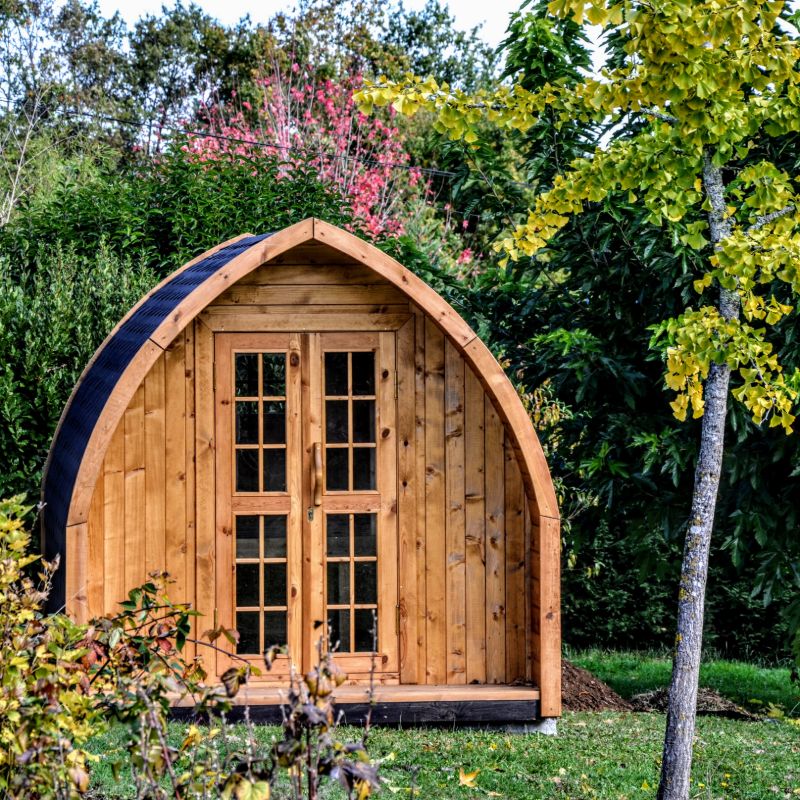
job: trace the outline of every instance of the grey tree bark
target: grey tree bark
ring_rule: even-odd
[[[657,796],[659,800],[688,800],[689,792],[703,628],[705,595],[710,545],[722,464],[730,371],[727,365],[712,364],[705,384],[700,449],[695,475],[691,514],[685,540],[678,603],[677,631],[670,688],[660,784]],[[712,163],[712,153],[706,153],[703,172],[704,190],[710,205],[708,216],[711,241],[715,247],[731,233],[731,220],[726,217],[725,189],[721,170]],[[721,315],[727,319],[738,319],[740,306],[738,293],[721,288],[718,306]]]

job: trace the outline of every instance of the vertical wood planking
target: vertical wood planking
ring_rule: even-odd
[[[117,603],[125,599],[125,548],[125,464],[124,416],[114,434],[105,455],[103,470],[103,494],[104,582],[103,613],[110,614],[118,611]]]
[[[506,682],[512,683],[525,678],[525,612],[526,598],[525,594],[524,505],[524,493],[522,479],[514,451],[506,436],[505,447],[505,507],[506,555],[505,562],[506,604]]]
[[[525,674],[526,682],[531,683],[535,682],[533,661],[534,653],[533,614],[534,610],[533,581],[533,547],[532,536],[533,530],[530,506],[527,496],[524,496],[524,512],[523,516],[524,526],[525,580],[525,587],[524,591],[525,603]]]
[[[418,652],[418,624],[419,604],[418,600],[417,521],[416,443],[415,432],[415,322],[412,317],[397,333],[396,355],[397,363],[398,495],[398,534],[399,546],[398,569],[399,574],[400,648],[400,662],[399,666],[401,683],[417,684],[420,674]]]
[[[561,715],[561,636],[560,613],[560,528],[559,521],[548,517],[540,516],[540,572],[539,576],[540,588],[539,614],[541,658],[539,687],[541,692],[540,713],[544,717]]]
[[[196,535],[195,458],[195,332],[198,322],[193,322],[184,330],[185,390],[185,508],[186,544],[185,561],[186,568],[185,585],[185,594],[196,609]],[[192,637],[196,639],[199,635],[200,623],[196,617],[192,617],[191,624]],[[195,644],[187,643],[186,652],[188,658],[194,657],[196,649]]]
[[[485,555],[485,479],[484,456],[484,390],[471,369],[466,369],[465,378],[465,524],[466,578],[466,683],[484,683],[486,679],[486,578]]]
[[[152,366],[146,377],[144,384],[145,470],[145,571],[147,575],[155,571],[163,571],[166,567],[165,537],[166,497],[165,435],[165,355],[163,354]]]
[[[66,539],[66,563],[70,565],[66,580],[65,593],[66,606],[72,619],[79,624],[85,624],[89,619],[87,592],[87,581],[89,565],[89,526],[88,522],[68,526],[65,531]]]
[[[398,667],[398,634],[396,616],[398,608],[398,589],[397,464],[398,444],[397,440],[396,357],[396,334],[385,332],[378,335],[379,382],[377,387],[378,397],[378,451],[377,455],[378,481],[377,485],[381,494],[381,504],[379,520],[380,539],[378,565],[378,632],[383,631],[383,642],[378,646],[394,670]]]
[[[145,582],[146,574],[145,513],[145,474],[144,385],[140,385],[124,414],[124,442],[125,522],[125,590],[127,591]]]
[[[303,556],[303,608],[304,626],[302,664],[304,671],[309,669],[316,663],[316,644],[318,639],[326,634],[327,627],[315,627],[315,621],[325,621],[323,589],[324,583],[324,521],[321,509],[316,508],[313,521],[303,516],[304,545]],[[302,362],[304,366],[302,374],[303,432],[303,475],[311,474],[314,443],[322,442],[321,396],[323,391],[322,347],[320,334],[313,333],[303,338]],[[304,488],[304,505],[312,507],[311,487],[307,484]]]
[[[485,401],[485,459],[486,481],[486,653],[487,683],[503,683],[505,679],[505,602],[505,522],[504,518],[505,502],[504,467],[504,431],[502,423],[488,396]]]
[[[234,523],[232,519],[231,500],[233,481],[231,460],[233,417],[232,379],[233,369],[231,348],[220,337],[216,337],[214,343],[214,420],[215,464],[215,541],[214,564],[215,585],[214,590],[214,624],[236,629],[234,609],[234,597],[236,578],[236,570],[233,553]],[[229,659],[221,653],[216,653],[217,670],[221,673],[232,665]]]
[[[425,500],[426,470],[425,436],[426,426],[425,395],[425,317],[418,308],[413,307],[415,328],[414,367],[415,445],[416,515],[415,535],[416,543],[417,578],[417,682],[422,684],[427,681],[426,671],[427,659],[427,619],[426,528],[426,504]]]
[[[532,674],[533,681],[536,686],[540,686],[541,680],[541,643],[540,606],[541,584],[540,580],[541,568],[541,562],[540,541],[541,535],[538,515],[533,515],[531,523],[531,546],[530,550],[531,556],[531,619],[530,623]]]
[[[182,332],[165,352],[165,568],[173,582],[170,586],[170,596],[177,602],[186,602],[192,599],[187,594],[187,566],[186,559],[187,545],[186,498],[187,474],[186,451],[186,392],[185,337]]]
[[[446,545],[444,411],[444,336],[430,319],[425,320],[425,402],[426,416],[425,439],[426,472],[425,491],[426,517],[427,669],[427,684],[445,684],[447,675],[447,622],[445,565],[447,556]]]
[[[92,618],[103,614],[104,600],[104,533],[103,529],[104,517],[104,479],[101,471],[93,496],[88,521],[88,568],[86,594],[88,617]]]
[[[465,487],[464,410],[464,361],[449,339],[445,344],[445,462],[446,486],[446,597],[447,619],[447,684],[466,683],[466,592]]]
[[[301,337],[297,334],[291,334],[288,344],[286,379],[286,390],[287,480],[287,489],[290,500],[290,509],[287,520],[287,569],[290,582],[287,603],[287,634],[289,643],[293,647],[302,640],[303,627],[302,608],[303,533],[302,512],[303,497],[302,476],[303,447],[301,421],[302,387],[302,348]],[[298,646],[297,651],[292,650],[290,656],[296,666],[301,667],[302,653]]]
[[[195,576],[196,608],[202,616],[198,622],[198,630],[208,630],[216,625],[215,602],[215,442],[214,419],[214,367],[213,334],[204,324],[197,323],[195,329],[195,423],[196,495],[196,572]],[[198,648],[198,653],[203,659],[207,672],[212,676],[216,675],[215,659],[209,656],[205,648]]]

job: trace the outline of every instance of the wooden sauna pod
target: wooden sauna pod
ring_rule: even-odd
[[[352,719],[363,707],[373,648],[373,620],[377,620],[377,721],[521,722],[560,715],[559,516],[555,494],[539,441],[516,391],[484,344],[444,299],[392,258],[344,230],[311,218],[274,234],[238,237],[203,254],[170,276],[135,306],[99,348],[73,392],[54,438],[43,485],[45,553],[63,558],[54,602],[79,621],[114,611],[127,592],[157,569],[170,572],[172,599],[190,602],[203,616],[196,626],[201,633],[215,622],[239,630],[238,656],[257,662],[270,642],[288,642],[295,667],[306,670],[313,662],[320,621],[327,619],[339,644],[337,660],[350,677],[337,698]],[[291,666],[285,656],[242,691],[239,699],[268,715],[276,709]],[[232,663],[229,655],[198,647],[210,675],[218,675]]]

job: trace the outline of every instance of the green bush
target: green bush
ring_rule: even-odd
[[[33,571],[38,558],[28,554],[31,536],[24,528],[23,519],[30,509],[23,506],[20,498],[0,502],[0,790],[5,798],[49,797],[70,798],[87,790],[89,784],[88,757],[83,747],[90,737],[105,729],[100,713],[86,693],[87,678],[82,661],[86,651],[79,645],[83,632],[63,616],[47,618],[41,612],[55,564],[38,562],[38,583],[26,573]]]
[[[0,257],[0,451],[4,456],[0,474],[0,497],[23,492],[37,497],[41,472],[57,421],[75,383],[92,354],[119,319],[157,280],[153,270],[113,254],[102,241],[92,253],[79,254],[73,246],[56,245],[39,253],[31,269],[21,269],[7,257]]]
[[[350,207],[335,188],[320,181],[314,170],[294,167],[290,177],[281,177],[281,160],[267,155],[256,159],[223,153],[214,161],[191,160],[178,147],[159,160],[74,181],[67,178],[51,192],[32,199],[0,234],[0,250],[12,254],[17,267],[32,268],[42,243],[58,243],[81,256],[92,258],[103,242],[114,253],[144,263],[162,277],[205,250],[242,233],[261,233],[278,230],[313,215],[339,225],[352,223]]]

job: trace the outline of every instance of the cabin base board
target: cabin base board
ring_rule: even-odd
[[[343,724],[363,725],[371,708],[371,724],[380,726],[459,725],[501,727],[513,726],[509,730],[524,732],[536,732],[541,722],[538,689],[525,686],[395,686],[391,687],[376,687],[374,706],[368,702],[366,689],[362,687],[343,687],[337,691],[336,709]],[[282,720],[281,704],[285,698],[285,691],[273,688],[261,689],[248,686],[227,718],[233,721],[241,721],[247,712],[251,721],[263,724],[279,724]],[[187,720],[193,718],[193,708],[182,705],[171,709],[174,719]]]
[[[379,702],[372,708],[371,725],[380,726],[458,725],[500,728],[508,732],[534,733],[539,731],[539,701],[504,701],[486,700],[482,701],[441,701],[428,703],[422,702]],[[245,710],[249,708],[249,717],[252,722],[260,724],[280,724],[282,720],[281,705],[236,705],[226,717],[230,722],[242,722],[245,718]],[[365,723],[370,707],[367,703],[343,703],[336,706],[342,724],[360,726]],[[193,709],[184,707],[174,707],[171,712],[172,719],[186,721],[194,719]],[[551,733],[549,729],[540,732]]]

